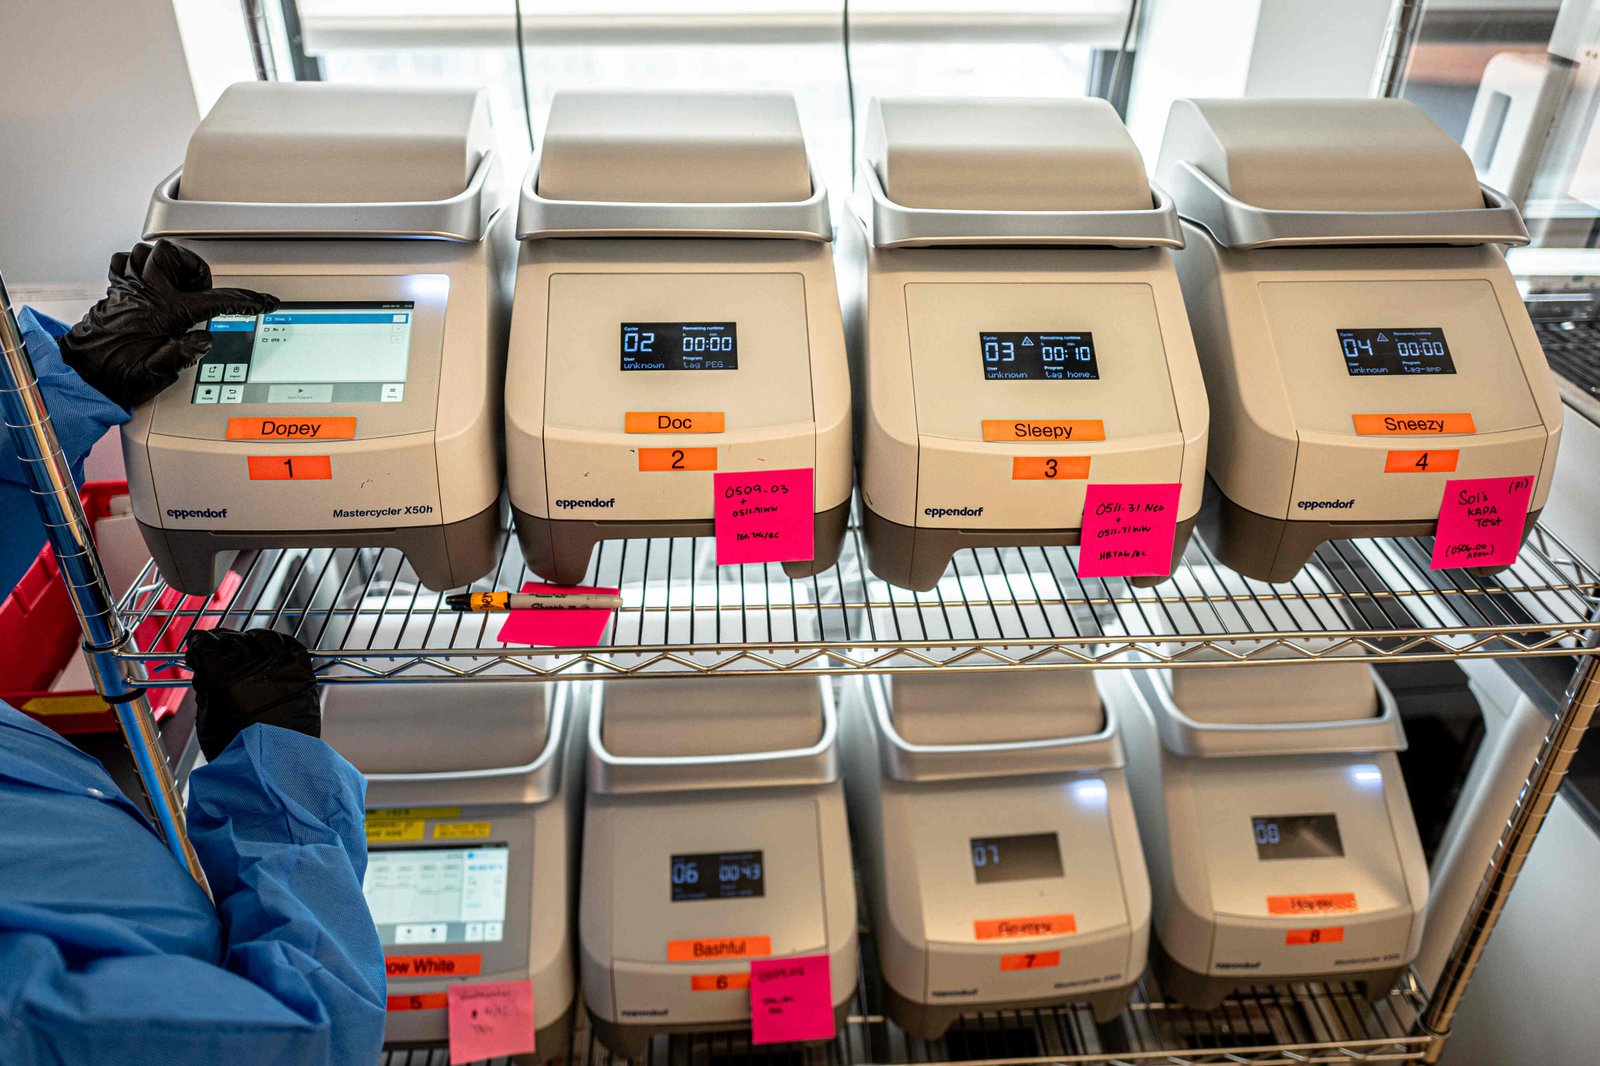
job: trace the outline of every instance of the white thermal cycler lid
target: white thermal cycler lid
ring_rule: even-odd
[[[245,82],[227,88],[190,138],[177,195],[177,200],[246,204],[397,203],[448,200],[466,191],[493,142],[487,95],[482,89],[412,89],[304,83]]]
[[[1371,668],[1362,663],[1336,662],[1253,666],[1228,668],[1174,669],[1166,674],[1168,690],[1175,705],[1190,719],[1209,725],[1275,726],[1296,723],[1340,722],[1374,718],[1382,712]]]
[[[901,675],[885,677],[894,731],[909,744],[934,746],[1013,743],[1098,734],[1103,729],[1105,716],[1098,689],[1090,670],[1049,672],[1010,671],[964,674],[935,672],[928,675]]]
[[[664,759],[738,755],[811,749],[822,740],[827,723],[815,676],[763,678],[721,678],[705,683],[638,680],[605,684],[600,738],[608,754],[625,758]]]
[[[1032,211],[1036,212],[1150,210],[1151,192],[1139,152],[1111,104],[1099,99],[971,99],[947,97],[899,98],[874,98],[869,107],[864,153],[889,199],[903,207],[977,211]]]

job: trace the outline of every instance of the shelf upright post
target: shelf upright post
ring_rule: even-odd
[[[61,449],[4,282],[0,274],[0,412],[28,481],[52,550],[84,636],[82,647],[96,690],[114,712],[135,765],[142,788],[166,845],[198,883],[210,891],[186,831],[184,814],[145,692],[124,674],[117,654],[132,647],[131,635],[117,616],[70,467]]]
[[[1419,1033],[1433,1038],[1424,1062],[1438,1063],[1454,1019],[1470,981],[1518,877],[1600,701],[1600,655],[1590,652],[1581,658],[1560,715],[1552,722],[1504,829],[1429,1003],[1418,1023]]]

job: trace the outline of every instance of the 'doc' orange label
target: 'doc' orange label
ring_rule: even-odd
[[[1341,943],[1344,939],[1344,927],[1327,927],[1326,928],[1296,929],[1286,931],[1285,944],[1291,946],[1324,943]]]
[[[987,441],[1020,441],[1039,442],[1077,440],[1090,441],[1106,440],[1103,420],[1095,419],[1033,420],[982,420],[982,440]]]
[[[1358,435],[1409,435],[1430,434],[1443,435],[1472,434],[1476,432],[1473,415],[1463,412],[1447,413],[1400,413],[1352,414],[1355,431]]]
[[[699,974],[691,976],[691,990],[695,992],[708,991],[741,990],[750,988],[750,976],[748,972],[741,973]]]
[[[228,419],[226,434],[227,440],[348,440],[354,438],[357,418],[350,416],[313,417],[309,416],[282,416],[278,417],[232,417]]]
[[[724,433],[725,421],[724,412],[625,412],[625,432],[630,434],[645,433]]]
[[[1358,910],[1355,893],[1327,893],[1321,894],[1266,896],[1267,912],[1272,915],[1307,915],[1333,913],[1352,913]]]
[[[1071,934],[1076,932],[1075,914],[1057,914],[1039,916],[974,921],[975,939],[984,940]]]
[[[387,997],[387,1011],[436,1010],[448,1009],[448,993],[423,993],[425,994],[391,996]]]
[[[1060,965],[1061,956],[1059,951],[1054,950],[1045,952],[1014,954],[1001,956],[999,965],[1000,971],[1017,971],[1056,967]]]
[[[451,977],[481,974],[482,954],[453,954],[447,955],[389,956],[385,959],[387,977],[391,979]]]
[[[747,958],[764,957],[771,954],[771,941],[769,936],[734,936],[726,937],[667,941],[667,960],[673,962],[704,961],[725,958]]]

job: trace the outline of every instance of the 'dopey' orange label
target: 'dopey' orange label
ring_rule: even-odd
[[[282,416],[278,417],[232,417],[228,419],[226,434],[227,440],[324,440],[329,439],[348,440],[354,438],[357,418],[350,416]]]
[[[387,997],[387,1010],[391,1012],[400,1011],[448,1009],[448,994],[442,992]]]
[[[673,962],[702,961],[725,958],[747,958],[764,957],[771,954],[771,941],[769,936],[736,936],[728,937],[667,941],[667,960]]]
[[[1352,414],[1355,431],[1358,435],[1407,435],[1430,434],[1442,435],[1471,434],[1476,432],[1474,419],[1470,413],[1457,412],[1451,413]]]
[[[625,412],[625,432],[633,434],[642,433],[724,433],[725,421],[724,412]]]
[[[748,989],[750,984],[750,976],[748,972],[741,973],[699,974],[691,976],[691,990],[695,992],[708,991],[739,990]]]
[[[1324,943],[1341,943],[1344,939],[1344,927],[1326,927],[1324,928],[1301,929],[1287,930],[1284,944],[1291,946]]]
[[[482,954],[454,954],[447,955],[388,956],[385,960],[387,976],[391,979],[448,977],[481,974]]]
[[[1272,915],[1308,915],[1332,913],[1352,913],[1358,910],[1355,893],[1327,893],[1321,894],[1266,896],[1267,912]]]
[[[1077,440],[1092,441],[1106,440],[1103,420],[1095,419],[1033,420],[982,420],[982,440],[987,441],[1026,441],[1035,442]]]
[[[983,940],[1072,934],[1076,932],[1075,914],[1057,914],[1051,915],[974,921],[974,934],[976,939]]]
[[[1001,971],[1016,971],[1055,967],[1060,965],[1061,958],[1059,950],[1042,952],[1002,955],[998,964]]]

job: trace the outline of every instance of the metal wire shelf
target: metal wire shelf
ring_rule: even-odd
[[[919,594],[889,586],[866,570],[860,530],[853,526],[838,564],[816,577],[790,581],[777,565],[717,567],[710,537],[607,542],[597,550],[586,584],[620,588],[624,601],[597,646],[577,648],[507,646],[496,640],[503,616],[459,614],[444,607],[442,594],[422,588],[394,549],[273,549],[241,556],[239,589],[215,602],[177,596],[149,565],[117,605],[122,621],[154,647],[169,630],[202,620],[236,628],[271,626],[292,632],[312,648],[319,673],[327,681],[557,680],[581,674],[611,678],[762,675],[803,669],[831,674],[946,670],[1195,667],[1271,662],[1572,656],[1586,653],[1600,603],[1600,574],[1542,528],[1533,531],[1516,566],[1495,577],[1428,569],[1431,541],[1417,538],[1332,542],[1290,583],[1274,585],[1248,580],[1223,567],[1197,537],[1173,581],[1145,590],[1118,579],[1079,579],[1072,548],[964,549],[935,589]],[[128,651],[121,658],[140,664],[151,687],[182,685],[181,651]],[[472,589],[517,588],[533,578],[508,534],[496,569]]]

